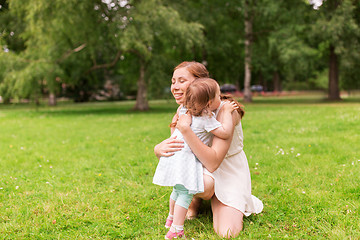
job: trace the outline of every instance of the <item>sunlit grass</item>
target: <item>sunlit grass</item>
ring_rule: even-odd
[[[153,101],[150,113],[131,112],[134,102],[95,103],[85,104],[61,104],[57,107],[11,106],[0,106],[0,237],[9,239],[162,239],[166,232],[163,226],[168,210],[168,197],[171,190],[151,184],[157,161],[153,153],[153,146],[170,135],[168,125],[177,107],[174,103],[163,101]],[[360,197],[360,104],[358,100],[346,100],[340,103],[330,103],[318,98],[312,99],[291,98],[285,100],[281,98],[257,99],[254,103],[246,105],[246,114],[243,120],[245,148],[252,176],[252,193],[264,201],[264,213],[244,219],[244,230],[238,239],[266,239],[270,238],[311,239],[360,239],[359,213]],[[201,209],[200,219],[185,223],[188,239],[217,239],[212,229],[211,209],[208,202]]]

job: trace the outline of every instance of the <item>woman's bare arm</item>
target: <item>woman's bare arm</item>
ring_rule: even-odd
[[[203,143],[201,141],[190,128],[191,121],[191,117],[187,115],[182,115],[179,119],[177,127],[183,135],[186,142],[190,147],[193,152],[198,158],[205,167],[211,172],[215,171],[219,166],[225,157],[228,150],[230,146],[235,125],[239,122],[240,118],[239,114],[235,110],[232,114],[232,131],[231,137],[225,140],[220,138],[214,137],[212,147],[209,147]],[[223,117],[221,109],[217,119],[221,122]]]
[[[168,157],[174,155],[174,154],[176,151],[180,151],[184,146],[184,142],[185,141],[176,139],[176,135],[175,137],[171,137],[165,140],[158,144],[154,147],[154,152],[156,156],[159,160],[160,157]],[[183,106],[182,105],[177,109],[177,112],[174,116],[172,120],[172,123],[176,123],[177,122],[179,109]],[[171,127],[171,134],[174,132],[175,128],[176,127]]]
[[[157,158],[164,157],[168,157],[174,155],[174,152],[179,151],[184,147],[184,142],[181,140],[176,139],[176,135],[175,137],[171,137],[165,140],[158,144],[154,147],[154,152]]]

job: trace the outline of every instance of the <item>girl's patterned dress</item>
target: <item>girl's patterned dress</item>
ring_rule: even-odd
[[[161,157],[158,164],[155,174],[153,178],[153,183],[162,186],[174,186],[179,183],[189,190],[189,194],[196,194],[204,191],[203,174],[203,166],[193,153],[185,141],[184,148],[180,151],[175,152],[175,154],[169,157]],[[217,121],[214,114],[210,115],[196,117],[192,116],[192,121],[191,128],[194,132],[204,144],[208,145],[212,142],[213,134],[209,132],[221,126],[221,123]],[[171,136],[177,136],[177,139],[185,140],[178,129],[176,129]],[[187,109],[183,106],[179,112],[179,116],[186,113]]]

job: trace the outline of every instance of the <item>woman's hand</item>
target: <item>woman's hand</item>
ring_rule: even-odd
[[[223,106],[224,111],[227,111],[231,113],[235,110],[236,110],[240,107],[233,101],[226,101],[224,105]]]
[[[185,141],[176,139],[176,136],[175,136],[167,139],[158,144],[154,147],[154,152],[157,157],[157,158],[164,157],[168,157],[174,155],[174,152],[179,151],[184,147],[184,142]]]
[[[192,118],[190,114],[184,114],[182,115],[178,118],[178,123],[177,121],[176,129],[177,127],[182,134],[185,131],[190,129],[191,131],[190,126],[192,122]]]

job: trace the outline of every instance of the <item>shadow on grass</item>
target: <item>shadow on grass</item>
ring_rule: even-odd
[[[159,100],[155,101],[150,101],[150,111],[134,111],[135,101],[104,102],[76,103],[72,103],[68,102],[64,103],[60,102],[57,106],[51,107],[44,104],[37,106],[34,104],[12,104],[8,105],[0,104],[0,111],[9,111],[26,112],[32,114],[44,114],[52,116],[83,115],[119,115],[136,114],[134,115],[143,114],[157,114],[168,113],[173,114],[176,112],[178,105],[174,102],[166,100]],[[320,104],[318,105],[327,104],[345,104],[360,103],[360,98],[345,98],[340,101],[330,101],[322,97],[316,96],[305,96],[300,97],[254,97],[252,103],[247,103],[245,104],[262,105],[307,105]],[[242,98],[238,101],[242,102]]]
[[[42,109],[38,110],[38,113],[43,114],[47,114],[53,116],[79,115],[126,115],[133,114],[137,115],[148,114],[176,113],[176,108],[172,107],[160,106],[155,106],[150,108],[150,110],[146,111],[137,111],[133,110],[133,107],[119,107],[113,106],[115,107],[110,107],[88,108],[65,109],[54,109],[48,110]]]
[[[80,103],[60,103],[56,106],[48,106],[45,104],[38,106],[34,104],[12,104],[8,105],[0,104],[0,112],[5,111],[9,113],[17,114],[36,115],[46,115],[54,117],[73,116],[100,115],[98,116],[113,115],[128,115],[159,114],[168,113],[173,114],[176,112],[178,105],[167,101],[157,101],[153,103],[150,102],[150,109],[147,111],[134,111],[135,102],[102,102]]]
[[[120,102],[82,103],[64,104],[60,104],[54,107],[50,107],[45,105],[40,107],[30,106],[26,108],[23,106],[16,107],[12,109],[25,110],[29,110],[33,113],[40,114],[44,114],[53,116],[84,115],[121,115],[136,114],[134,115],[143,114],[154,114],[171,113],[175,113],[178,105],[164,101],[163,102],[150,103],[150,109],[147,111],[140,111],[134,110],[135,103],[131,102]]]

